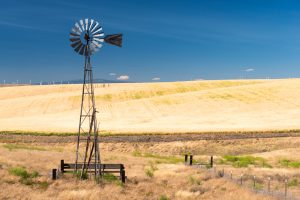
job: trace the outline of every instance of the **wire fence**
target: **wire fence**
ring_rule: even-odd
[[[282,180],[273,180],[270,176],[268,177],[260,177],[252,174],[242,173],[238,174],[231,171],[225,171],[224,168],[222,168],[214,167],[207,170],[213,175],[217,177],[223,178],[234,183],[239,185],[239,186],[244,188],[250,190],[255,193],[273,197],[282,200],[300,200],[300,197],[298,192],[294,191],[289,188],[289,182],[290,184],[288,177],[282,178],[280,179]],[[195,165],[195,167],[201,168],[205,168],[204,166],[198,165],[200,166]]]

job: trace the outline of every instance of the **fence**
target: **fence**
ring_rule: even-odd
[[[213,158],[211,155],[210,163],[205,165],[211,167],[205,167],[213,176],[223,178],[234,183],[239,185],[244,188],[250,190],[255,193],[270,196],[282,200],[300,200],[300,191],[294,193],[289,187],[289,177],[283,177],[278,180],[272,180],[271,176],[265,177],[260,177],[255,174],[239,173],[231,171],[227,171],[222,167],[217,167],[213,165]],[[199,168],[203,168],[202,165],[197,164],[193,164],[193,157],[191,154],[190,157],[189,164],[185,154],[185,162],[194,167]]]

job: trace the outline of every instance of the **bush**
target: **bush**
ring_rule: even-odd
[[[292,161],[287,159],[282,159],[284,160],[280,160],[279,162],[282,166],[287,167],[296,168],[300,168],[300,162],[296,161]]]
[[[247,167],[250,165],[255,165],[255,166],[271,168],[272,166],[267,163],[266,160],[260,157],[246,156],[237,156],[227,155],[222,158],[224,159],[220,161],[220,163],[225,164],[230,163],[233,167],[237,167],[239,168],[243,167]]]
[[[118,181],[118,178],[114,175],[109,173],[105,173],[103,176],[103,179],[108,182],[111,182]]]
[[[37,171],[33,171],[30,176],[31,178],[35,178],[39,176],[39,173]]]
[[[26,170],[25,168],[21,167],[13,167],[15,168],[10,168],[9,171],[10,174],[21,177],[22,179],[26,179],[30,177],[30,175]]]
[[[254,189],[258,190],[262,190],[263,189],[263,185],[259,183],[256,183]]]
[[[30,173],[23,167],[14,167],[9,169],[9,173],[15,176],[21,177],[20,178],[19,182],[25,185],[32,185],[37,184],[41,186],[43,187],[41,188],[45,188],[45,184],[47,184],[47,188],[49,184],[46,182],[38,182],[34,181],[34,177],[35,178],[39,176],[39,173],[36,171],[32,171],[34,172]]]
[[[299,184],[299,183],[298,179],[294,178],[288,182],[288,186],[290,187],[294,186],[298,186]]]
[[[151,178],[154,176],[153,170],[149,169],[146,169],[145,172],[146,175]]]
[[[165,195],[161,195],[159,200],[169,200],[169,198]]]

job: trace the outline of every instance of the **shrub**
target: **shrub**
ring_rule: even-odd
[[[294,178],[288,182],[288,186],[290,187],[294,186],[298,186],[299,184],[299,183],[298,179]]]
[[[256,183],[254,189],[258,190],[262,190],[263,189],[263,185],[259,183]]]
[[[169,198],[165,195],[161,195],[159,200],[169,200]]]
[[[300,167],[300,162],[296,161],[292,161],[287,159],[283,159],[279,161],[280,164],[285,167],[298,168]]]
[[[35,182],[34,179],[35,178],[39,176],[39,173],[36,171],[32,171],[34,172],[30,173],[23,167],[14,167],[9,169],[9,173],[15,176],[21,177],[20,178],[19,182],[25,185],[32,185],[36,184],[40,185],[40,182]],[[41,183],[44,184],[46,183]],[[44,186],[43,188],[45,188]]]
[[[21,177],[22,179],[26,179],[30,177],[30,175],[26,170],[25,168],[21,167],[13,167],[15,168],[10,168],[9,171],[10,174]]]
[[[146,175],[151,178],[154,176],[153,170],[149,169],[146,169],[145,172]]]
[[[105,173],[103,176],[103,179],[108,182],[113,182],[118,180],[118,178],[114,175],[109,173]]]
[[[224,159],[220,161],[220,163],[225,164],[230,163],[232,166],[240,168],[243,167],[248,167],[249,165],[253,165],[261,167],[266,167],[271,168],[272,166],[267,163],[266,160],[260,157],[246,156],[237,156],[227,155],[222,158]]]
[[[39,176],[39,173],[37,171],[33,171],[30,176],[31,178],[35,178]]]

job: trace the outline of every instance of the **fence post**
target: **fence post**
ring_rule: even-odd
[[[193,155],[190,155],[190,165],[194,164],[193,163]]]
[[[57,169],[52,169],[52,180],[56,180],[57,178]]]
[[[213,156],[211,156],[210,161],[210,165],[212,169],[213,166]]]
[[[125,172],[123,165],[120,170],[121,179],[122,183],[125,183],[125,177],[126,179]]]
[[[272,178],[268,177],[268,191],[270,194],[270,183],[271,179]]]
[[[243,174],[241,174],[240,183],[242,186],[243,182]]]
[[[64,173],[65,172],[64,169],[64,160],[61,160],[61,172]]]
[[[188,161],[188,155],[186,154],[184,155],[185,161],[186,164]]]
[[[288,181],[286,177],[285,182],[285,200],[287,199],[287,187],[288,183],[287,185]]]
[[[232,171],[230,171],[230,177],[232,181]]]
[[[254,190],[256,186],[256,178],[257,177],[253,176],[253,186]]]

